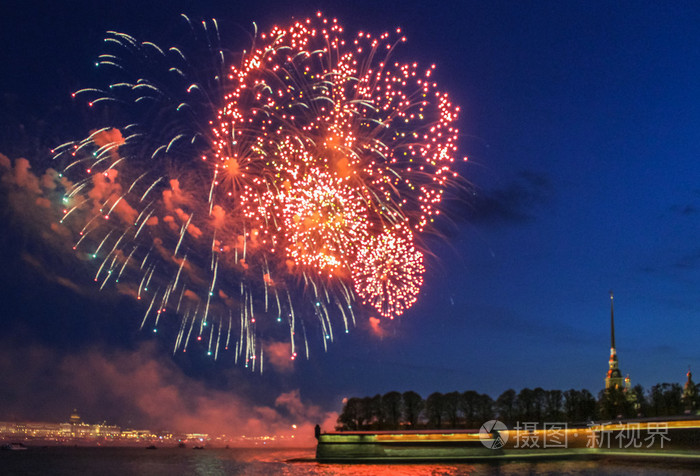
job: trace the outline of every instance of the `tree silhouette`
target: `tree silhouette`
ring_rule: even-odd
[[[435,392],[427,397],[425,406],[429,424],[431,428],[435,428],[440,429],[442,426],[442,421],[445,410],[444,397],[440,392]]]
[[[654,416],[661,416],[678,415],[683,413],[682,395],[683,391],[681,386],[676,383],[661,383],[653,386],[650,392],[650,403]]]
[[[375,400],[371,397],[365,397],[361,399],[360,412],[362,419],[358,429],[368,429],[374,419],[376,414],[375,407]]]
[[[479,427],[485,422],[494,418],[494,402],[492,398],[487,394],[479,394],[477,401],[477,409],[476,413],[477,421]]]
[[[579,412],[580,396],[579,391],[572,389],[563,392],[564,403],[563,404],[563,409],[567,422],[575,422],[582,421],[580,410]]]
[[[449,422],[451,428],[457,428],[459,423],[460,403],[462,396],[459,392],[455,391],[443,395],[443,399],[444,415]]]
[[[630,396],[633,406],[634,416],[640,417],[643,416],[647,416],[649,413],[649,406],[646,400],[643,386],[638,384],[630,390],[631,394]]]
[[[413,391],[407,391],[402,394],[403,406],[403,417],[405,422],[410,425],[411,428],[416,428],[422,411],[424,407],[425,403],[422,397],[417,393]]]
[[[536,404],[533,390],[528,388],[523,388],[517,395],[516,403],[517,413],[519,421],[525,421],[530,422],[535,421],[535,413],[534,408]]]
[[[545,404],[545,420],[551,422],[558,422],[562,420],[564,415],[563,412],[563,407],[562,392],[559,390],[550,390],[545,392],[546,403]]]
[[[396,391],[392,391],[383,395],[381,400],[383,417],[385,421],[390,429],[398,429],[401,416],[403,403],[401,394]]]
[[[546,392],[540,387],[538,387],[533,390],[533,399],[534,403],[533,412],[534,412],[532,421],[540,422],[544,421],[545,408],[546,404]]]
[[[482,422],[478,422],[477,414],[479,403],[479,395],[476,391],[470,390],[463,393],[460,402],[462,412],[465,418],[465,425],[469,428],[479,428]]]
[[[628,397],[627,393],[624,389],[617,387],[613,387],[602,390],[599,395],[599,415],[602,419],[606,419],[610,420],[630,417],[635,413],[632,403]]]
[[[577,421],[584,421],[589,422],[593,420],[596,412],[597,403],[592,393],[586,389],[584,389],[579,392],[579,405],[582,418]]]
[[[364,398],[351,397],[347,400],[338,418],[338,428],[345,430],[384,429],[399,429],[402,425],[414,429],[421,427],[439,429],[448,426],[452,428],[463,426],[474,429],[479,427],[486,421],[497,418],[511,426],[519,422],[563,422],[585,424],[597,419],[612,420],[641,416],[658,417],[681,415],[687,407],[700,406],[698,387],[693,383],[694,392],[689,390],[690,397],[684,397],[683,387],[676,383],[661,383],[653,386],[646,395],[642,386],[638,385],[631,389],[612,388],[601,390],[597,399],[586,389],[579,390],[571,389],[565,391],[523,388],[517,393],[512,389],[506,390],[494,401],[489,395],[470,390],[460,393],[455,391],[444,394],[435,391],[425,400],[415,391],[407,391],[402,394],[396,391]]]
[[[497,399],[495,403],[495,409],[499,420],[507,424],[515,423],[516,420],[515,415],[515,409],[516,393],[512,388],[502,393]]]
[[[587,390],[580,390],[571,389],[563,392],[564,403],[563,404],[563,410],[566,421],[581,423],[592,421],[594,418],[596,407],[596,402],[591,393]]]
[[[360,429],[362,422],[362,399],[356,397],[352,397],[346,401],[342,411],[338,418],[338,422],[343,429],[356,430]]]

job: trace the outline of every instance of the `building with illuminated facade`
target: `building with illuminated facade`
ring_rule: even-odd
[[[131,438],[133,434],[128,430],[123,431],[117,425],[97,424],[87,424],[82,421],[76,410],[73,410],[68,422],[61,423],[45,422],[0,422],[0,439],[25,441],[32,440],[39,440],[47,442],[65,443],[71,441],[96,442],[106,442]],[[135,432],[138,438],[155,438],[156,436],[146,429]]]

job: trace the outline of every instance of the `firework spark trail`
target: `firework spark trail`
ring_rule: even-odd
[[[356,302],[372,306],[380,315],[393,319],[414,304],[422,286],[425,265],[415,238],[430,229],[446,188],[458,179],[452,167],[457,153],[457,108],[432,80],[434,65],[422,72],[415,63],[405,64],[391,60],[392,49],[405,41],[398,29],[395,34],[347,36],[338,22],[319,15],[262,33],[235,63],[225,56],[216,22],[204,23],[198,38],[206,43],[207,54],[189,54],[185,46],[163,48],[119,32],[108,32],[104,45],[110,50],[98,58],[98,66],[111,69],[119,79],[104,89],[84,88],[73,95],[88,98],[88,105],[140,119],[123,127],[113,123],[92,131],[87,138],[58,146],[54,156],[63,162],[63,174],[73,182],[64,195],[62,225],[79,232],[74,248],[101,261],[95,279],[104,272],[102,288],[118,268],[116,284],[127,292],[151,298],[141,326],[152,319],[155,327],[177,295],[177,310],[182,316],[174,350],[186,350],[192,332],[215,358],[220,354],[222,326],[227,326],[226,350],[231,332],[232,308],[240,311],[240,334],[235,343],[235,360],[262,371],[264,343],[278,334],[288,333],[292,360],[302,344],[309,355],[306,325],[316,321],[325,347],[334,338],[333,321],[339,321],[346,333],[355,322]],[[206,57],[208,68],[197,64]]]

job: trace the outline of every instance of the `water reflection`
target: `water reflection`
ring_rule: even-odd
[[[186,475],[217,476],[221,475],[344,476],[386,476],[391,475],[418,476],[497,475],[511,476],[534,475],[620,476],[627,475],[653,476],[660,475],[688,476],[697,474],[696,468],[657,462],[633,463],[618,461],[587,461],[505,462],[498,464],[369,464],[322,464],[309,461],[314,455],[314,449],[290,450],[227,449],[208,449],[196,451],[190,449],[162,448],[155,451],[147,451],[141,448],[77,448],[55,447],[50,448],[32,448],[28,451],[14,452],[8,451],[0,452],[0,474],[8,474],[72,476],[76,474],[173,476]],[[300,458],[307,458],[306,462],[289,462]]]

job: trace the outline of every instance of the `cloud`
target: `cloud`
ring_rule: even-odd
[[[225,223],[226,211],[219,205],[214,205],[211,214],[212,219],[212,223],[214,227],[219,228]]]
[[[187,227],[187,231],[193,238],[198,239],[202,236],[203,233],[200,228],[192,224],[191,224]]]
[[[15,165],[13,175],[15,185],[37,195],[41,194],[41,190],[39,186],[39,180],[31,171],[30,173],[31,166],[28,160],[23,158],[20,158],[15,161]]]
[[[386,335],[386,331],[385,329],[381,327],[381,320],[377,318],[373,317],[369,317],[369,325],[373,334],[381,338],[382,338]]]
[[[11,169],[12,166],[11,161],[8,157],[1,153],[0,154],[0,168],[9,169]]]
[[[57,172],[50,168],[40,175],[34,174],[29,161],[24,158],[19,158],[14,161],[14,166],[9,158],[0,153],[0,184],[2,188],[2,195],[7,201],[8,209],[11,213],[11,218],[22,225],[28,230],[35,232],[49,243],[61,246],[65,244],[66,233],[57,233],[56,228],[52,226],[58,222],[58,212],[50,205],[55,201],[61,201],[57,197],[61,193],[59,189],[68,185],[66,179],[59,176]]]
[[[172,213],[176,209],[178,205],[185,204],[189,203],[189,200],[184,191],[180,187],[179,180],[175,179],[171,179],[169,183],[171,188],[168,190],[164,190],[162,195],[165,208]]]
[[[275,370],[283,372],[292,372],[294,368],[293,365],[294,361],[292,358],[291,344],[288,342],[271,342],[265,344],[265,363],[271,365]]]
[[[96,145],[102,148],[108,148],[108,149],[113,161],[119,160],[118,148],[126,142],[122,135],[120,130],[116,128],[110,128],[108,129],[104,129],[97,131],[91,131],[91,136]]]
[[[480,192],[474,192],[466,199],[468,206],[463,214],[467,221],[489,225],[518,224],[531,222],[535,220],[538,207],[550,202],[553,191],[550,181],[546,176],[533,172],[523,171],[510,183],[503,188]]]
[[[0,169],[3,173],[1,179],[6,188],[12,188],[12,193],[16,193],[23,192],[35,196],[42,196],[46,191],[50,191],[56,188],[57,174],[54,169],[47,169],[44,174],[40,177],[34,174],[31,170],[31,164],[26,158],[17,158],[14,162],[14,168],[11,160],[6,156],[0,153]]]
[[[72,250],[74,245],[73,232],[68,225],[59,223],[62,213],[59,206],[64,189],[71,184],[51,168],[39,174],[34,173],[29,161],[24,158],[18,158],[13,161],[0,153],[0,204],[6,213],[7,221],[4,225],[9,234],[15,233],[32,237],[32,241],[25,242],[21,255],[22,262],[30,266],[50,282],[55,282],[77,293],[85,295],[90,293],[75,280],[65,274],[65,269],[61,265],[67,251]],[[72,265],[71,270],[77,269]]]
[[[184,374],[175,364],[157,351],[152,343],[145,344],[133,351],[119,350],[88,349],[70,355],[58,356],[55,351],[36,345],[21,348],[12,342],[0,342],[0,399],[4,402],[0,412],[0,420],[12,419],[65,421],[70,410],[76,407],[87,422],[108,421],[120,425],[154,430],[165,429],[178,432],[199,432],[214,435],[226,435],[234,441],[244,436],[251,437],[275,435],[278,443],[298,446],[313,445],[313,426],[322,422],[324,430],[332,430],[338,415],[303,401],[298,388],[281,393],[270,407],[229,390],[211,389],[201,382]]]

